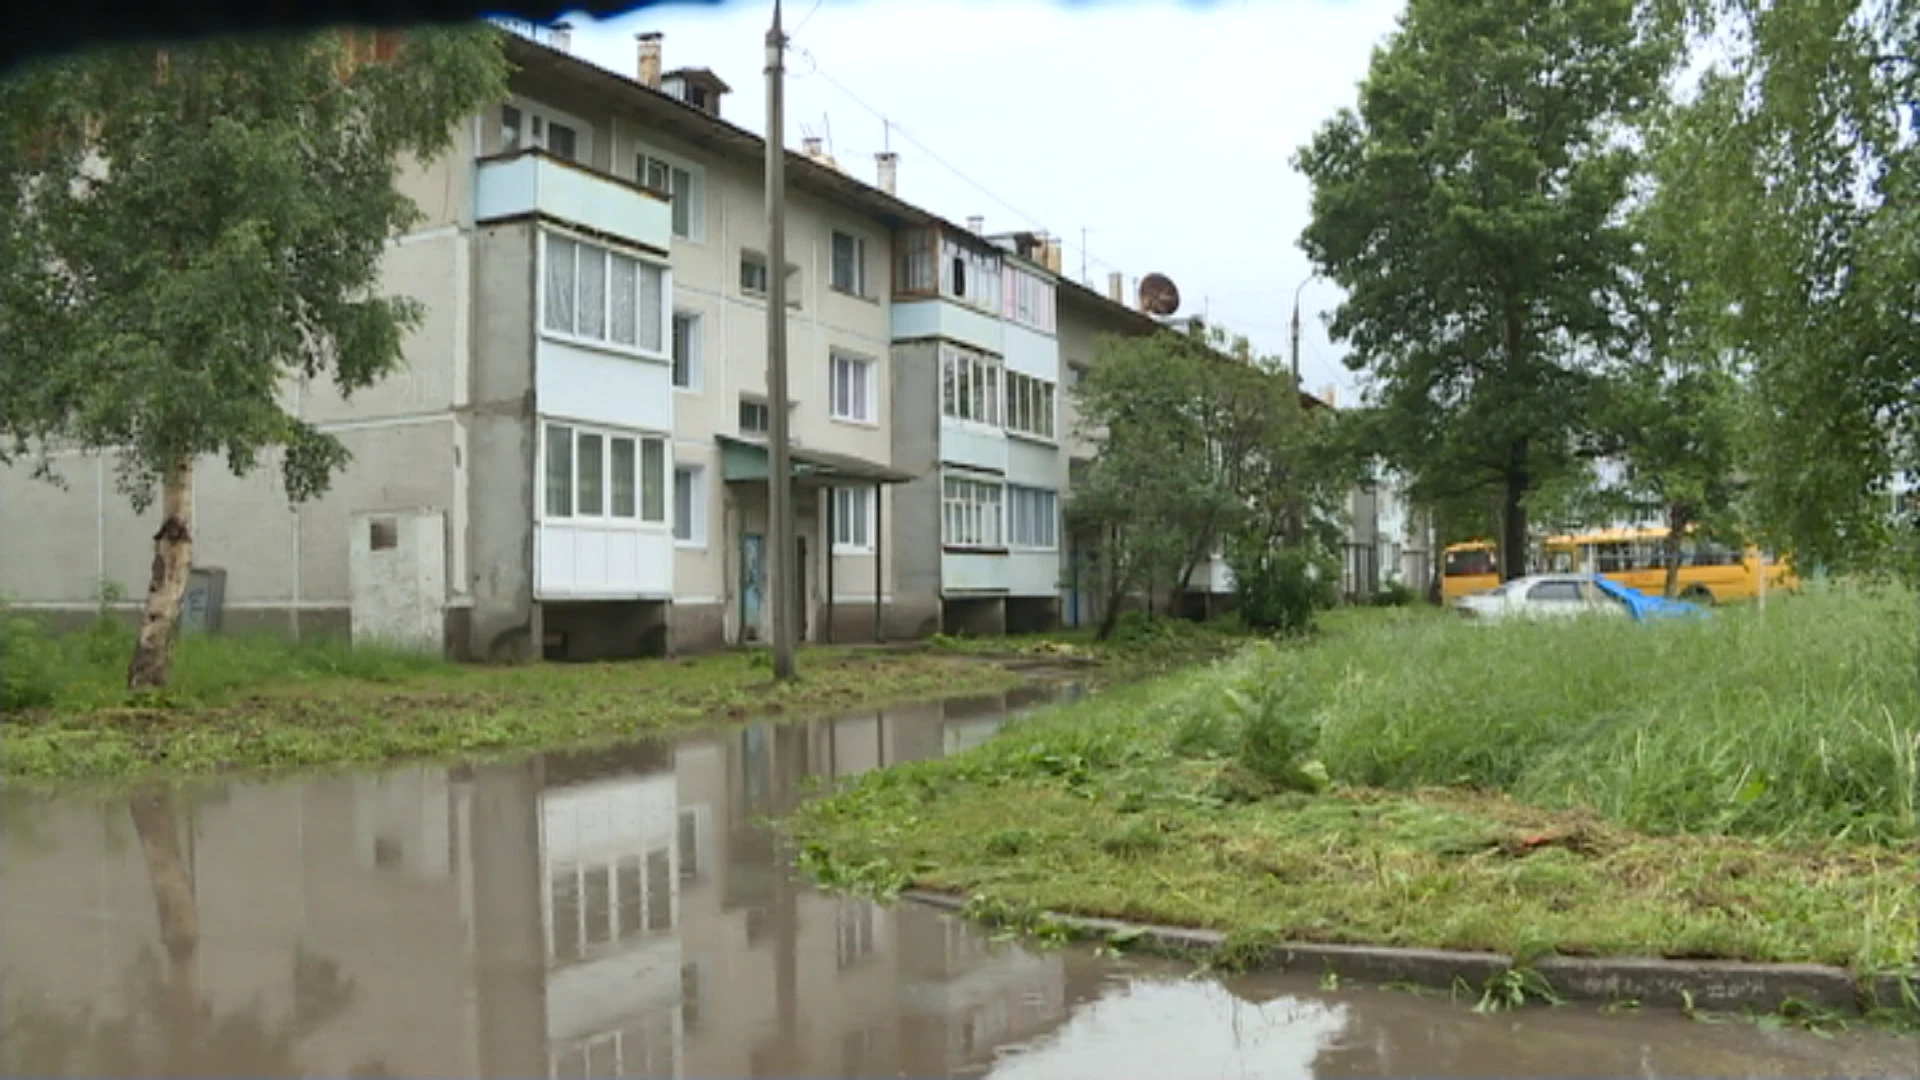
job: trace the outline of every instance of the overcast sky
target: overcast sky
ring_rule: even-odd
[[[1088,278],[1102,292],[1111,269],[1134,279],[1155,271],[1169,275],[1182,291],[1182,314],[1204,313],[1273,355],[1284,356],[1293,294],[1311,271],[1296,242],[1309,210],[1307,186],[1288,161],[1324,119],[1353,100],[1373,46],[1391,31],[1401,0],[1227,0],[1199,6],[1159,0],[1097,5],[1008,0],[790,0],[784,9],[791,42],[786,144],[796,150],[807,133],[826,137],[842,168],[870,182],[891,121],[901,197],[954,221],[984,215],[989,232],[1039,227],[1063,238],[1063,272],[1079,277],[1085,227]],[[723,102],[723,116],[754,131],[764,131],[763,40],[772,0],[718,4],[670,3],[600,22],[574,15],[574,52],[625,74],[636,70],[635,32],[662,31],[664,68],[710,66],[735,89]],[[1313,390],[1334,382],[1345,405],[1355,388],[1318,316],[1336,302],[1337,290],[1316,280],[1303,291],[1302,380]]]

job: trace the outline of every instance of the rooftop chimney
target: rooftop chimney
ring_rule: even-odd
[[[1108,274],[1108,298],[1115,303],[1124,303],[1124,281],[1122,273],[1115,271]]]
[[[1043,250],[1044,262],[1047,269],[1056,275],[1061,274],[1062,247],[1058,238],[1050,236],[1046,238]]]
[[[803,154],[810,158],[818,158],[822,156],[823,150],[823,140],[819,137],[807,136],[802,139]]]
[[[638,42],[638,79],[643,85],[656,90],[660,88],[662,65],[662,32],[646,32],[635,35]]]
[[[559,51],[570,52],[571,40],[571,24],[565,21],[554,23],[550,28],[550,36],[553,47]]]
[[[881,190],[890,195],[896,194],[897,174],[897,153],[889,151],[875,153],[878,177],[878,185]]]
[[[1337,406],[1337,386],[1334,384],[1328,384],[1325,388],[1322,396],[1324,401],[1330,406]]]
[[[967,217],[966,223],[968,230],[978,235],[984,235],[985,221],[983,216],[976,215]]]

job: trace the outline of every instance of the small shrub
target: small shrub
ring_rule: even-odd
[[[989,855],[1000,857],[1008,857],[1018,855],[1031,845],[1033,837],[1029,830],[1022,828],[1007,828],[996,831],[987,837],[985,848]]]
[[[1333,606],[1337,599],[1337,573],[1307,547],[1274,547],[1262,537],[1236,538],[1229,543],[1229,562],[1234,571],[1239,599],[1239,614],[1250,630],[1282,636],[1300,636],[1312,631],[1315,611]]]
[[[1327,771],[1313,755],[1319,739],[1319,724],[1312,712],[1290,692],[1292,682],[1268,663],[1255,662],[1247,676],[1226,690],[1224,708],[1240,731],[1235,759],[1242,768],[1282,790],[1318,792],[1328,787]],[[1255,653],[1258,660],[1270,659],[1271,646],[1264,646],[1265,656]]]
[[[1384,584],[1371,598],[1372,605],[1379,607],[1409,607],[1416,602],[1417,596],[1413,589],[1403,582],[1394,580]]]
[[[56,700],[60,684],[58,676],[61,660],[59,643],[48,635],[38,621],[0,609],[0,712],[16,712],[49,706]]]

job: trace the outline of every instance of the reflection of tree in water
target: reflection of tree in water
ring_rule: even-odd
[[[302,1072],[293,1057],[296,1042],[339,1016],[351,1003],[356,989],[332,961],[298,945],[294,960],[294,1009],[291,1018],[269,1022],[258,1002],[236,1011],[219,1012],[199,990],[199,927],[189,868],[179,845],[180,817],[171,791],[159,790],[135,794],[128,805],[146,858],[164,950],[142,949],[126,972],[123,999],[129,1006],[122,1015],[105,1014],[92,1003],[63,1009],[17,989],[6,1005],[0,1043],[0,1074],[112,1076],[153,1075],[224,1077],[295,1076]],[[383,1061],[357,1065],[354,1075],[386,1075]]]
[[[303,988],[296,983],[296,1000],[317,1003],[296,1009],[293,1018],[269,1022],[258,1003],[235,1011],[219,1012],[207,1001],[179,1002],[177,984],[156,950],[145,948],[127,970],[124,999],[129,1007],[117,1016],[89,1004],[63,1009],[27,994],[18,994],[6,1005],[6,1025],[0,1047],[0,1073],[12,1076],[123,1076],[164,1074],[218,1077],[297,1076],[302,1072],[293,1056],[296,1040],[336,1018],[353,999],[353,984],[339,979],[325,963],[304,965],[304,978],[315,981]],[[357,1070],[355,1075],[384,1075]]]

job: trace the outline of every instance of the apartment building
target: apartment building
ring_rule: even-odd
[[[324,382],[288,382],[287,411],[339,437],[354,457],[323,499],[290,506],[271,462],[243,479],[208,461],[197,480],[194,609],[214,597],[202,626],[387,639],[477,659],[590,658],[705,649],[768,636],[766,308],[768,285],[762,138],[725,120],[726,82],[706,68],[665,69],[661,36],[640,35],[630,76],[571,55],[565,31],[521,25],[509,39],[510,97],[462,126],[444,157],[407,164],[399,183],[425,214],[416,230],[392,239],[380,288],[421,301],[427,319],[406,341],[403,370],[346,400]],[[1058,277],[1059,246],[1028,233],[988,237],[898,200],[889,155],[867,184],[813,146],[788,156],[787,316],[801,627],[808,642],[1053,626],[1074,603],[1061,517],[1072,452],[1063,345],[1085,365],[1096,330],[1152,331],[1154,319]],[[107,583],[134,597],[146,582],[154,515],[135,515],[111,485],[112,457],[64,452],[54,458],[64,489],[33,480],[23,468],[0,472],[6,518],[39,526],[0,529],[0,597],[56,615],[87,616]]]

